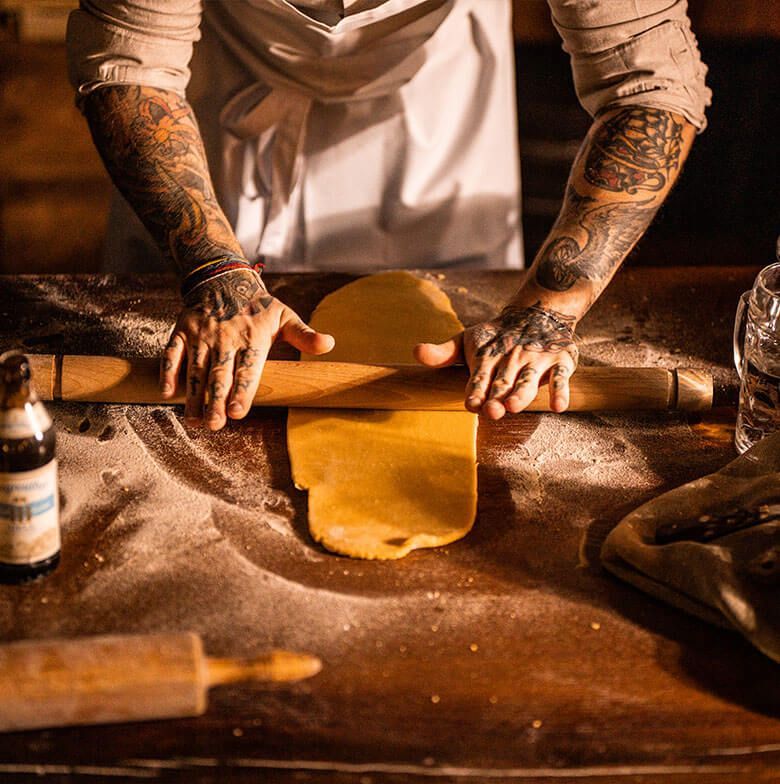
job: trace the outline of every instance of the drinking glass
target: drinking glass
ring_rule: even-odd
[[[740,380],[740,395],[735,440],[737,450],[741,453],[745,451],[766,435],[780,429],[780,261],[764,268],[758,275],[751,290],[744,293],[740,299],[736,318],[734,334],[734,360]]]

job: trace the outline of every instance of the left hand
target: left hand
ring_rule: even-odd
[[[498,420],[506,414],[520,412],[533,401],[544,378],[549,377],[550,408],[556,412],[565,411],[569,404],[569,379],[576,369],[579,354],[574,337],[575,318],[543,307],[538,302],[532,306],[508,305],[495,319],[470,327],[444,343],[438,344],[423,343],[415,346],[415,358],[423,364],[432,367],[445,367],[465,358],[470,371],[466,394],[466,408],[475,413],[483,411],[488,418]]]

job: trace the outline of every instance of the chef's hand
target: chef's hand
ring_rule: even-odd
[[[226,424],[227,418],[240,419],[249,411],[271,345],[278,336],[303,352],[316,355],[330,352],[335,342],[332,336],[317,332],[304,323],[296,313],[268,293],[260,277],[255,272],[237,270],[201,284],[187,296],[161,360],[160,384],[164,398],[174,397],[181,365],[187,360],[185,423],[194,427],[202,422],[211,430],[218,430]]]
[[[578,351],[574,337],[575,318],[543,307],[538,303],[527,307],[510,304],[494,319],[471,327],[442,344],[423,343],[415,346],[415,358],[429,367],[444,367],[465,359],[471,373],[466,392],[466,408],[475,413],[483,411],[488,418],[496,420],[508,413],[518,413],[533,401],[543,380],[549,378],[550,408],[556,412],[565,411],[569,404],[569,379],[577,367]]]

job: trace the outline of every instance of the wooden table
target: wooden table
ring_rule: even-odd
[[[212,655],[242,655],[273,644],[321,654],[326,667],[317,678],[292,688],[224,687],[213,691],[207,715],[192,720],[22,733],[0,737],[0,781],[107,781],[144,779],[181,782],[306,781],[356,784],[435,781],[744,782],[777,781],[780,775],[780,679],[777,667],[738,636],[706,625],[613,579],[598,566],[599,544],[624,514],[658,493],[716,469],[732,458],[733,411],[717,411],[695,420],[680,414],[525,416],[479,427],[479,516],[473,532],[462,542],[392,562],[357,562],[328,554],[307,538],[305,495],[292,486],[286,454],[284,410],[264,410],[214,436],[183,429],[178,410],[155,407],[51,405],[59,431],[64,534],[63,561],[56,574],[29,586],[0,588],[0,633],[4,639],[175,629],[200,631]],[[723,385],[730,385],[731,323],[739,294],[750,285],[755,269],[631,269],[620,274],[581,327],[583,361],[598,364],[710,367]],[[177,305],[174,284],[167,278],[68,277],[7,277],[0,280],[0,345],[23,344],[28,351],[151,355],[164,339]],[[512,273],[448,272],[439,281],[465,322],[489,316],[518,281]],[[348,275],[267,276],[274,292],[306,316],[323,295],[351,279]]]

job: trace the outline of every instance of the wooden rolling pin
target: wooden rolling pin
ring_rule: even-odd
[[[197,716],[206,711],[208,689],[213,686],[241,681],[283,682],[300,680],[316,674],[322,668],[319,659],[310,655],[278,651],[250,660],[208,658],[204,655],[201,638],[192,632],[144,635],[115,635],[66,640],[23,641],[0,646],[0,731]]]
[[[434,370],[414,365],[390,366],[335,362],[268,361],[254,400],[256,406],[432,410],[463,410],[467,372],[463,366]],[[712,407],[713,385],[711,374],[703,371],[684,369],[597,367],[580,367],[572,378],[570,411],[661,409],[702,410]],[[30,355],[36,389],[43,399],[91,402],[177,404],[185,402],[181,387],[175,399],[163,400],[158,387],[159,367],[155,359],[65,355]],[[528,411],[549,411],[548,391],[543,386]]]

